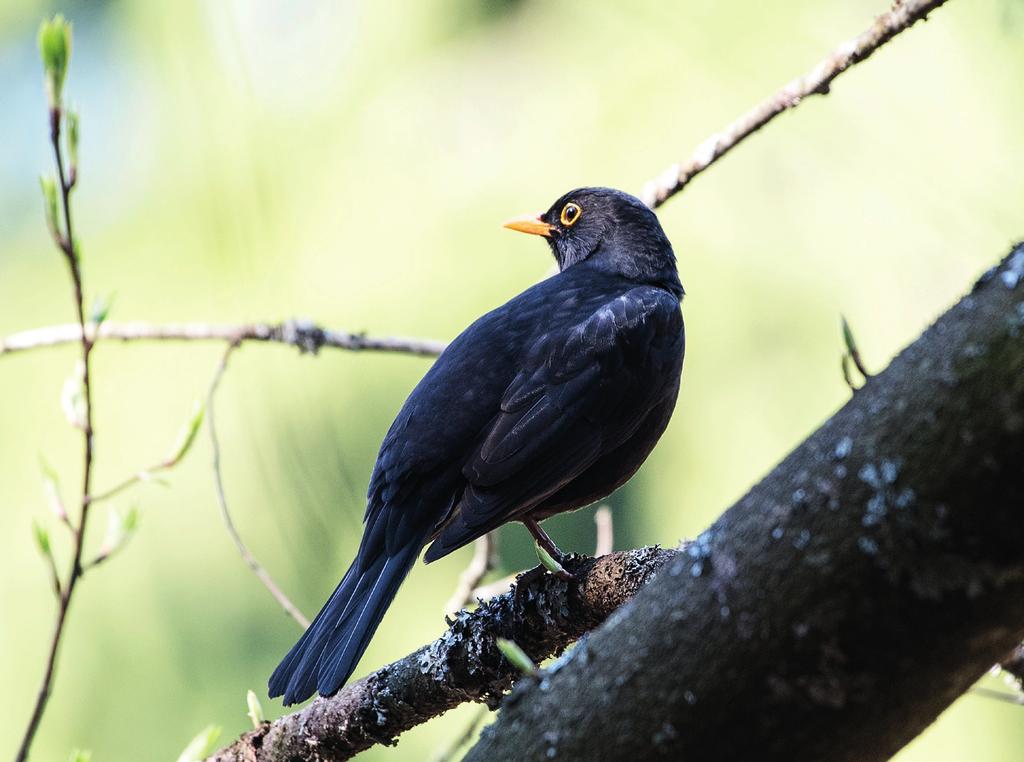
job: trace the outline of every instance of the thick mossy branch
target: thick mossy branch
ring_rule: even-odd
[[[1024,249],[1023,243],[851,400],[677,558],[646,588],[541,680],[522,680],[467,759],[779,759],[884,760],[905,745],[1024,637]]]
[[[575,578],[568,583],[538,569],[522,574],[513,590],[485,602],[473,613],[461,612],[444,635],[435,642],[349,686],[331,698],[317,698],[308,707],[246,734],[230,747],[209,758],[221,762],[305,760],[344,760],[377,743],[390,744],[398,734],[467,701],[482,701],[494,706],[521,674],[501,656],[495,639],[501,637],[514,641],[536,662],[558,653],[604,619],[633,595],[678,552],[651,547],[594,558],[571,556],[567,566]]]

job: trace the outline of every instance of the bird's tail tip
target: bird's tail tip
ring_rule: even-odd
[[[285,706],[303,702],[317,692],[325,696],[335,694],[350,677],[391,602],[418,555],[420,545],[406,546],[393,556],[380,555],[367,564],[354,563],[310,626],[274,671],[268,682],[268,691],[271,698],[282,696]]]

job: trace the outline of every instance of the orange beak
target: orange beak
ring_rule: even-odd
[[[527,215],[510,220],[504,223],[503,227],[525,233],[550,237],[553,226],[543,221],[540,214],[535,215]]]

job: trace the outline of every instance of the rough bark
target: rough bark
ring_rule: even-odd
[[[883,760],[910,741],[1024,637],[1024,247],[1023,243],[840,410],[659,574],[653,582],[550,671],[520,682],[467,760],[519,759],[728,759]]]
[[[461,612],[444,635],[435,642],[349,686],[330,698],[317,698],[308,707],[247,733],[231,746],[209,758],[217,762],[297,762],[301,760],[342,761],[375,744],[394,744],[395,736],[464,702],[481,701],[495,706],[519,675],[500,654],[494,638],[514,639],[536,662],[558,653],[604,619],[638,591],[677,551],[643,548],[595,558],[571,557],[566,566],[576,577],[568,583],[549,574],[525,573],[511,592],[490,599],[473,612]]]

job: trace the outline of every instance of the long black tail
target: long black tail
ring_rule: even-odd
[[[368,562],[358,557],[313,622],[276,669],[269,681],[269,693],[271,697],[283,695],[286,706],[303,701],[317,691],[322,695],[330,695],[336,692],[350,676],[404,579],[411,569],[422,547],[422,542],[412,542],[391,555],[382,551]]]

